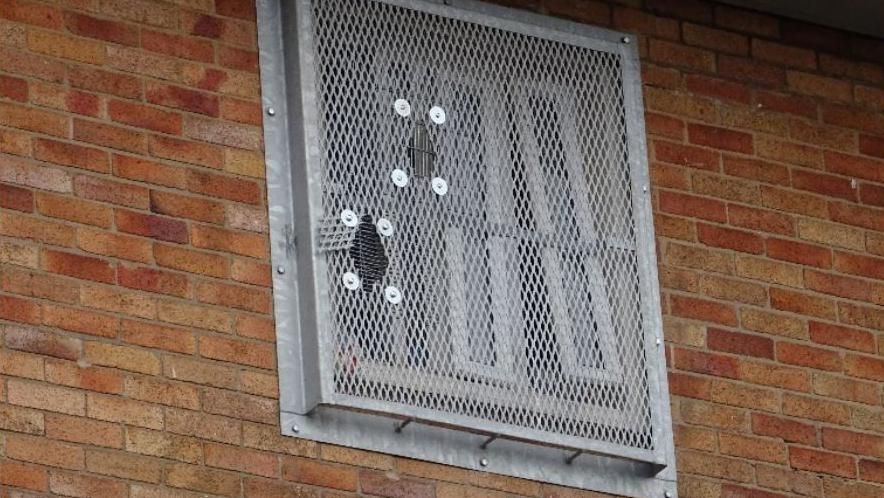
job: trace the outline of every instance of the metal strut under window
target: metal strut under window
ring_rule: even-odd
[[[425,124],[420,122],[415,125],[411,142],[408,148],[410,150],[413,170],[415,176],[422,177],[430,177],[433,171],[436,154],[432,148],[432,144]]]

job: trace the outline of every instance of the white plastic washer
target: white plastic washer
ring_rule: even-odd
[[[400,98],[395,101],[393,105],[395,112],[399,115],[403,117],[408,117],[411,113],[411,106],[409,102],[404,99]]]
[[[378,232],[382,235],[388,237],[392,235],[394,231],[393,225],[388,219],[384,218],[379,218],[376,224]]]
[[[349,209],[344,209],[341,213],[340,217],[342,222],[349,227],[355,227],[358,225],[359,221],[358,217],[355,212]]]
[[[409,180],[408,175],[406,172],[400,169],[394,169],[391,173],[391,178],[394,184],[398,187],[405,187],[408,183]]]
[[[342,277],[342,281],[345,287],[349,290],[355,290],[359,289],[361,283],[359,277],[355,273],[349,272],[345,272]]]
[[[446,112],[442,107],[438,106],[433,106],[429,112],[430,119],[436,124],[442,125],[441,124],[445,123],[446,119]]]
[[[438,195],[443,196],[447,194],[448,190],[448,186],[447,181],[440,177],[436,177],[432,179],[431,184],[433,191]]]
[[[392,304],[397,304],[401,303],[402,299],[402,295],[400,291],[397,287],[393,286],[387,286],[384,291],[385,296],[386,300]]]

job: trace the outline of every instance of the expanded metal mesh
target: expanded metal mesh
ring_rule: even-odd
[[[316,220],[320,250],[327,263],[330,321],[321,338],[329,351],[322,370],[332,395],[326,402],[467,427],[471,430],[581,447],[594,440],[637,449],[653,449],[649,394],[639,295],[639,278],[627,151],[621,56],[373,1],[313,0],[313,13],[323,219]]]

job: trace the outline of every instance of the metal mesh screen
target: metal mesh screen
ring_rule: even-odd
[[[328,329],[322,330],[324,402],[464,427],[471,430],[579,448],[598,441],[640,450],[653,450],[649,392],[639,296],[639,278],[633,218],[620,56],[426,13],[381,2],[344,0],[312,1],[323,218],[315,221],[329,286]]]

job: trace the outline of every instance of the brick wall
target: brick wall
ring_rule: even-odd
[[[288,497],[343,498],[358,494],[391,497],[592,497],[596,494],[279,437],[263,170],[254,5],[238,0],[0,0],[0,498],[23,498],[50,494],[94,498]],[[884,497],[884,41],[692,0],[627,0],[611,3],[550,0],[509,1],[516,6],[641,34],[649,147],[681,494],[685,498]]]

